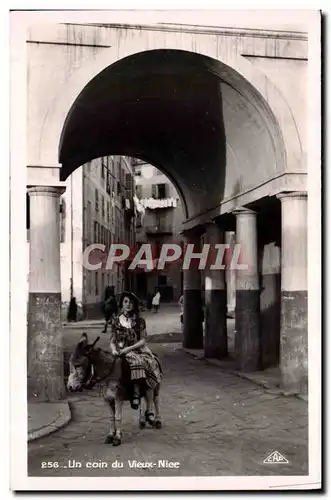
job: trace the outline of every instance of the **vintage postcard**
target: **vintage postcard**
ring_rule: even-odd
[[[321,143],[321,14],[318,10],[214,11],[67,11],[14,11],[10,12],[11,248],[11,490],[89,490],[93,491],[186,490],[317,490],[321,488]]]

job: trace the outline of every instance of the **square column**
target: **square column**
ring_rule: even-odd
[[[289,393],[308,392],[308,361],[307,302],[307,193],[299,192],[293,192],[277,195],[281,202],[282,214],[281,271],[281,329],[280,352],[280,363],[283,388]]]
[[[183,264],[183,293],[184,297],[183,318],[184,322],[183,329],[184,338],[182,347],[194,349],[203,349],[203,308],[201,286],[201,273],[199,266],[198,258],[188,261],[187,257],[189,252],[199,255],[201,251],[201,231],[192,231],[183,233],[186,239],[185,258]]]
[[[236,353],[238,357],[241,371],[245,372],[256,371],[261,368],[260,324],[260,293],[258,263],[257,228],[255,212],[245,208],[234,211],[236,218],[236,237],[237,251],[240,251],[240,264],[236,270],[236,310],[235,314],[236,334],[235,343]]]
[[[63,375],[63,353],[61,315],[61,283],[60,260],[60,196],[64,191],[65,187],[36,186],[28,189],[30,200],[30,264],[29,287],[27,364],[28,368],[28,399],[39,401],[54,401],[62,399],[65,395]]]
[[[210,258],[205,273],[205,326],[204,353],[206,358],[216,358],[221,359],[227,357],[228,353],[227,328],[226,320],[227,306],[227,296],[225,282],[225,266],[222,261],[225,254],[224,239],[224,231],[215,224],[209,224],[206,229],[206,243],[210,245],[209,254]],[[222,265],[223,269],[219,269]]]

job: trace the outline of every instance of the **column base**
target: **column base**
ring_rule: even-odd
[[[228,354],[227,327],[226,321],[227,305],[227,295],[226,290],[205,290],[205,298],[206,308],[204,348],[204,354],[206,358],[214,358],[219,359],[226,358]]]
[[[203,313],[201,291],[199,290],[184,290],[184,332],[183,347],[193,349],[203,349]]]
[[[236,290],[236,304],[235,319],[236,331],[235,346],[236,356],[239,361],[241,371],[246,372],[257,371],[261,369],[260,334],[260,290]]]
[[[292,393],[306,393],[308,390],[308,340],[307,307],[307,291],[294,291],[290,292],[282,291],[281,296],[281,368],[282,386],[285,391]]]
[[[57,401],[65,398],[65,393],[63,371],[63,350],[61,316],[61,293],[29,293],[28,318],[28,343],[27,347],[28,361],[28,399],[36,401]]]

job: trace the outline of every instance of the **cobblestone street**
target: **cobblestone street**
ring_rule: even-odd
[[[161,412],[163,420],[163,428],[159,430],[148,428],[141,430],[138,424],[138,412],[134,412],[126,402],[123,413],[123,441],[120,447],[103,444],[109,427],[109,411],[101,396],[99,386],[92,391],[69,396],[73,419],[66,427],[49,436],[28,444],[28,476],[150,476],[154,475],[175,476],[200,475],[204,476],[303,475],[308,474],[308,403],[293,397],[286,397],[268,393],[253,383],[200,360],[195,359],[182,350],[180,343],[152,344],[152,350],[160,356],[165,374],[161,394]],[[145,469],[130,468],[128,461],[154,462],[165,460],[181,463],[178,469],[156,467]],[[276,450],[288,460],[289,464],[262,464],[266,457]],[[104,462],[103,468],[87,468],[87,462]],[[42,462],[58,462],[59,468],[42,468]],[[111,466],[116,460],[123,463],[122,469]],[[81,462],[82,467],[72,469],[73,461]]]

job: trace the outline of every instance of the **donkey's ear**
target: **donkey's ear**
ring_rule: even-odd
[[[88,337],[86,333],[83,333],[78,343],[84,346],[86,346],[88,343]]]

